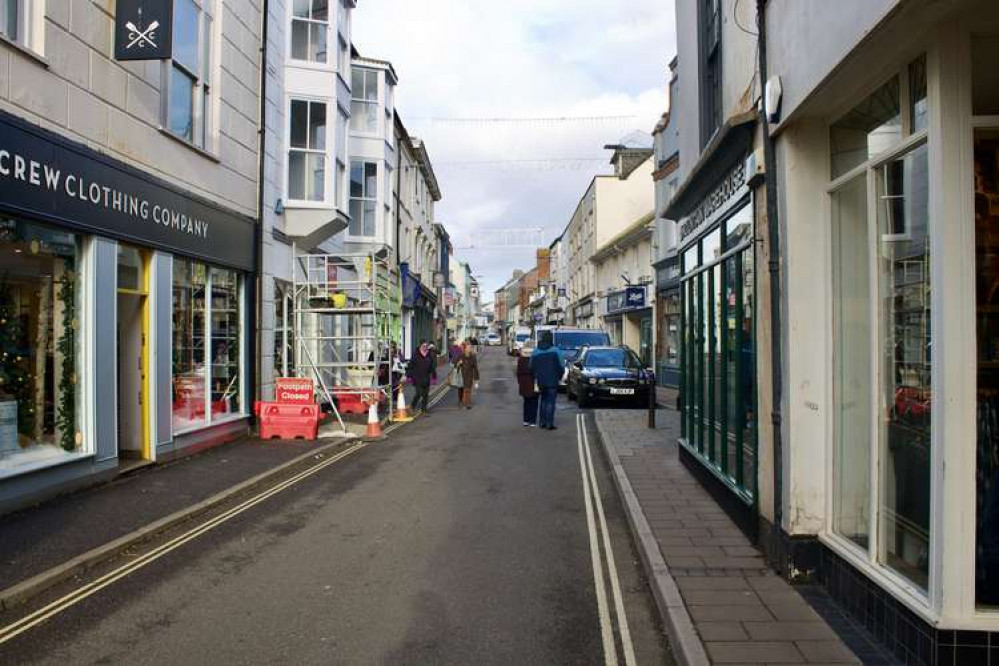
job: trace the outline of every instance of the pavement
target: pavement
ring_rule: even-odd
[[[0,613],[0,664],[334,663],[421,664],[674,664],[619,498],[588,416],[562,400],[554,432],[522,427],[512,361],[500,350],[484,350],[480,360],[482,377],[473,410],[460,409],[453,391],[443,395],[430,414],[390,433],[384,441],[358,443],[350,455],[278,485],[232,511],[126,553],[99,571],[87,572],[18,607]],[[71,519],[90,524],[89,512],[81,509]],[[132,507],[122,502],[117,509],[124,516]],[[59,501],[79,503],[79,494]]]
[[[834,627],[789,583],[771,572],[761,554],[678,459],[679,415],[675,410],[658,410],[656,430],[648,429],[645,414],[618,410],[597,410],[595,421],[618,488],[622,494],[642,557],[679,662],[689,664],[857,664],[862,663]]]

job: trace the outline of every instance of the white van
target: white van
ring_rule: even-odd
[[[510,346],[509,350],[510,354],[514,354],[519,353],[526,343],[532,339],[532,332],[530,328],[524,327],[518,327],[510,337]]]

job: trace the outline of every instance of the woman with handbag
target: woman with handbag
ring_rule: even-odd
[[[461,382],[459,393],[461,405],[468,409],[472,409],[471,396],[473,386],[477,388],[479,377],[479,372],[477,356],[473,351],[472,347],[467,341],[462,344],[462,354],[455,365],[455,370]]]
[[[518,384],[519,393],[523,400],[523,426],[528,427],[533,427],[537,425],[539,393],[530,364],[531,349],[525,346],[519,355],[515,372]]]

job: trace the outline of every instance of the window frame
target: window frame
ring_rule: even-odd
[[[217,115],[215,111],[217,98],[217,49],[220,19],[217,0],[179,0],[192,2],[198,14],[198,30],[196,51],[198,60],[195,73],[174,57],[161,61],[160,130],[185,145],[214,157],[218,155]],[[173,75],[175,68],[188,79],[192,79],[191,139],[172,130],[170,111],[173,90]],[[177,8],[176,0],[173,8],[175,17]],[[176,30],[173,38],[176,45]],[[200,142],[197,137],[200,129]]]
[[[326,100],[296,95],[289,95],[286,99],[286,119],[285,128],[287,140],[284,156],[284,195],[285,201],[297,207],[323,206],[328,205],[331,199],[330,176],[330,108],[331,104]],[[290,197],[291,185],[291,161],[290,157],[293,152],[322,155],[324,160],[323,199],[298,199]],[[312,106],[316,104],[324,106],[326,116],[325,147],[321,149],[294,147],[291,142],[293,115],[291,111],[294,102],[303,102],[307,104],[306,127],[305,133],[307,143],[311,142],[309,135],[309,129],[312,110]]]
[[[323,68],[335,66],[336,62],[331,62],[330,54],[331,34],[333,23],[330,19],[329,12],[333,11],[334,6],[341,7],[340,3],[335,1],[327,3],[327,20],[312,19],[313,8],[312,4],[313,0],[309,0],[309,18],[295,16],[293,0],[288,2],[287,45],[287,59],[292,64]],[[301,59],[294,56],[294,26],[296,21],[304,23],[310,27],[317,24],[326,26],[326,47],[324,60]],[[307,52],[311,44],[311,29],[308,34]],[[339,49],[339,42],[337,48]]]
[[[363,204],[369,202],[373,203],[373,234],[353,234],[348,224],[347,236],[352,239],[360,239],[369,240],[379,237],[378,194],[379,186],[382,169],[378,161],[361,158],[350,160],[350,165],[348,169],[348,214],[352,203],[356,200],[362,202],[362,218],[360,222],[360,228],[362,232],[364,223],[363,216]],[[355,164],[360,164],[362,168],[362,196],[356,198],[350,190],[351,176]],[[375,165],[375,175],[374,179],[375,189],[373,196],[367,196],[366,185],[368,179],[366,175],[367,165]]]
[[[923,52],[914,55],[882,78],[870,89],[852,98],[853,103],[827,119],[827,136],[836,122],[894,77],[899,77],[899,106],[902,118],[901,137],[899,141],[835,178],[831,178],[831,152],[827,145],[826,164],[830,180],[826,188],[827,238],[830,271],[834,243],[832,217],[833,197],[860,177],[865,179],[868,246],[868,305],[870,323],[871,388],[868,408],[870,415],[870,450],[867,548],[863,547],[836,530],[835,501],[837,443],[835,388],[833,384],[837,359],[830,358],[826,367],[829,391],[833,399],[827,439],[827,459],[830,463],[827,478],[826,502],[828,509],[821,534],[823,539],[836,547],[836,552],[875,579],[888,584],[921,611],[930,612],[937,600],[939,568],[934,560],[940,554],[933,544],[942,529],[935,505],[937,494],[932,484],[940,483],[935,453],[937,429],[943,427],[934,405],[930,418],[929,489],[930,496],[927,579],[924,589],[882,560],[884,528],[882,512],[883,495],[886,436],[882,434],[884,413],[880,402],[891,379],[884,375],[886,329],[893,323],[885,319],[883,311],[885,281],[880,246],[885,241],[907,240],[906,234],[879,234],[878,171],[890,164],[922,148],[931,149],[930,128],[934,111],[928,94],[926,100],[928,121],[925,127],[915,130],[908,112],[911,102],[909,79],[910,65],[928,56]],[[831,302],[827,307],[827,329],[832,346],[837,346]],[[940,287],[930,273],[930,304],[938,304]],[[931,371],[930,390],[934,395],[938,381]],[[937,334],[930,317],[930,339],[934,340]],[[931,231],[929,237],[939,232]]]
[[[356,90],[351,80],[351,91],[350,132],[356,135],[376,137],[381,135],[381,119],[378,108],[381,102],[381,69],[352,64],[350,70],[352,80],[355,72],[360,72],[364,78],[362,91]],[[371,129],[360,128],[355,125],[355,118],[367,118],[368,114],[355,113],[355,105],[374,106],[373,125]],[[375,83],[375,96],[370,99],[364,96],[368,89],[368,75],[373,75]]]

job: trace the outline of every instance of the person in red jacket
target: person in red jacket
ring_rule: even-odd
[[[530,358],[532,349],[524,347],[519,355],[515,372],[518,383],[519,393],[523,400],[523,426],[528,427],[535,427],[537,423],[539,397],[537,392],[533,373],[531,369]]]

